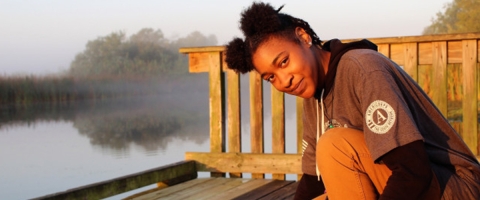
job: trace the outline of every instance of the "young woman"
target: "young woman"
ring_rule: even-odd
[[[244,73],[255,70],[267,81],[280,91],[304,98],[304,129],[302,166],[303,174],[296,193],[296,199],[372,199],[480,199],[480,166],[474,155],[418,85],[396,64],[376,51],[376,45],[366,40],[344,44],[335,39],[323,43],[316,34],[305,21],[280,12],[267,3],[254,3],[242,13],[240,23],[245,39],[235,38],[227,45],[226,60],[228,67],[239,73]]]

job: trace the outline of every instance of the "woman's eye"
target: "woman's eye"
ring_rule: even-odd
[[[285,67],[288,62],[289,58],[287,57],[283,60],[282,61],[280,64],[280,65],[282,68]]]
[[[271,82],[273,81],[274,77],[275,76],[271,75],[267,77],[266,80],[266,81]]]

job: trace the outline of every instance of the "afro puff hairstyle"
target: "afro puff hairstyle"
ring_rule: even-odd
[[[241,13],[240,28],[246,40],[236,37],[226,45],[225,60],[229,68],[238,73],[246,73],[253,70],[252,55],[261,43],[273,36],[279,36],[293,41],[298,42],[294,31],[296,27],[301,27],[311,36],[313,44],[321,46],[321,41],[314,31],[310,27],[308,23],[302,20],[280,12],[283,6],[275,10],[270,4],[261,2],[254,2],[252,5]]]

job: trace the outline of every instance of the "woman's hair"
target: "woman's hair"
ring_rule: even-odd
[[[312,39],[313,44],[321,46],[321,41],[314,31],[310,27],[308,23],[302,20],[283,13],[278,12],[284,7],[282,6],[276,10],[269,3],[255,2],[252,5],[241,13],[240,27],[245,37],[245,41],[237,37],[228,43],[226,47],[226,58],[225,60],[229,68],[239,73],[245,73],[254,69],[252,61],[252,56],[260,44],[272,37],[281,37],[296,42],[300,42],[296,36],[295,31],[297,27],[303,28]]]

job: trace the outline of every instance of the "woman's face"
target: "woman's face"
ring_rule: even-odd
[[[261,76],[265,80],[271,83],[279,91],[304,98],[310,98],[314,96],[318,81],[318,70],[319,68],[313,52],[310,48],[312,46],[304,42],[294,42],[287,39],[276,37],[272,37],[260,45],[252,57],[253,64],[256,70]]]

